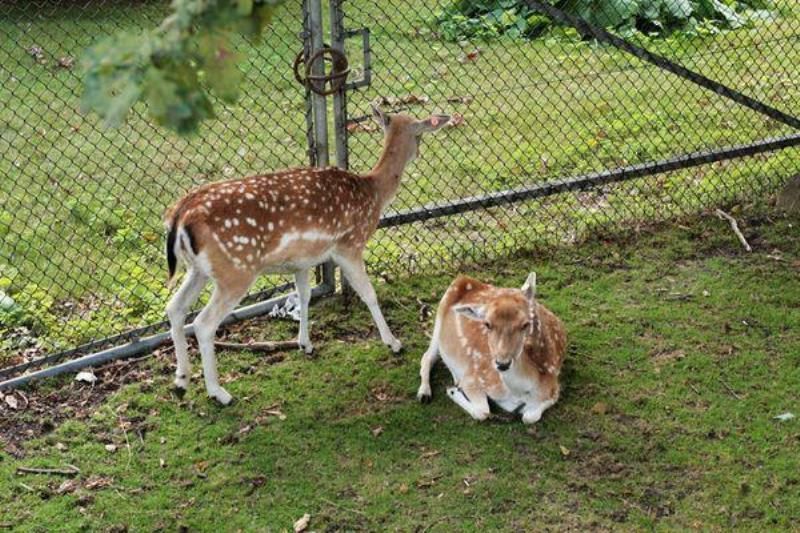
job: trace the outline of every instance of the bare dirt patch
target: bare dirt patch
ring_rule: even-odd
[[[142,360],[154,357],[162,359],[168,356],[166,352],[172,350],[158,350],[152,354],[141,358],[115,361],[92,370],[97,379],[93,384],[73,380],[74,375],[64,376],[50,382],[47,387],[36,385],[23,389],[5,391],[3,400],[0,404],[0,442],[7,453],[19,458],[25,455],[21,445],[26,441],[51,432],[67,419],[85,420],[93,414],[98,406],[109,396],[125,385],[131,383],[153,383],[153,367],[142,364]],[[164,363],[163,369],[168,372],[168,367]]]

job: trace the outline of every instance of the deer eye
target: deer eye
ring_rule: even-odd
[[[488,322],[484,322],[484,327],[485,325],[486,329],[491,331],[493,329],[492,325]]]

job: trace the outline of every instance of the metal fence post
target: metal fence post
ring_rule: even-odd
[[[329,166],[329,152],[327,110],[327,100],[326,96],[318,94],[314,91],[307,89],[307,95],[311,103],[311,113],[313,124],[313,164],[320,167]],[[322,0],[306,0],[303,5],[306,12],[306,37],[305,42],[306,58],[310,58],[315,53],[324,47],[324,30],[322,4]],[[335,291],[336,284],[335,273],[335,267],[331,260],[321,265],[319,275],[323,285]],[[311,73],[316,76],[325,75],[325,66],[324,61],[316,61],[311,67]]]
[[[347,85],[343,84],[333,95],[334,140],[335,146],[336,165],[343,170],[349,170],[347,127]],[[344,53],[345,47],[344,13],[342,8],[343,0],[330,0],[331,47]],[[341,281],[343,295],[347,300],[353,296],[353,292],[343,275]]]

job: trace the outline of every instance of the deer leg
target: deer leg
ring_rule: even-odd
[[[487,395],[482,390],[474,389],[463,389],[460,387],[448,387],[447,392],[448,396],[458,405],[475,419],[481,421],[489,417],[490,411]]]
[[[203,309],[194,321],[194,330],[201,354],[205,384],[208,395],[223,405],[228,405],[232,399],[231,395],[220,386],[215,355],[214,340],[217,328],[225,317],[240,301],[246,292],[247,286],[233,290],[229,288],[223,288],[218,284],[215,288],[210,301]]]
[[[188,354],[188,347],[184,329],[185,320],[190,308],[197,300],[209,277],[195,268],[190,268],[187,273],[180,287],[170,300],[166,308],[171,327],[171,335],[174,346],[177,365],[174,383],[179,395],[186,391],[191,375],[191,367]]]
[[[385,320],[378,304],[377,297],[373,287],[367,275],[363,261],[359,256],[359,259],[343,257],[338,257],[336,261],[352,287],[368,307],[375,323],[378,328],[382,341],[391,348],[394,353],[398,353],[402,349],[402,345],[399,340],[394,337],[389,328]]]
[[[423,403],[431,402],[432,394],[430,383],[430,373],[433,366],[438,359],[439,353],[439,343],[440,321],[439,317],[437,316],[431,341],[427,351],[422,355],[420,366],[420,373],[421,383],[417,393],[418,400]]]
[[[295,282],[299,300],[300,308],[300,321],[298,339],[298,346],[307,354],[313,353],[313,347],[310,340],[308,320],[310,297],[309,270],[305,269],[295,273]]]
[[[522,417],[523,423],[528,424],[532,424],[539,421],[544,411],[557,402],[554,398],[549,400],[546,400],[540,403],[535,403],[528,406],[523,410]]]

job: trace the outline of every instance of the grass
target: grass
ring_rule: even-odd
[[[55,66],[61,56],[76,57],[97,38],[110,32],[152,26],[165,12],[161,3],[121,1],[83,8],[47,7],[36,13],[7,7],[0,19],[0,100],[8,104],[0,109],[0,229],[0,288],[19,304],[20,312],[1,321],[0,362],[15,360],[25,348],[40,354],[161,320],[168,292],[164,286],[161,215],[165,207],[192,184],[301,164],[307,161],[303,94],[288,68],[300,45],[298,3],[290,2],[277,17],[278,22],[265,44],[251,51],[245,70],[248,86],[240,106],[218,108],[221,116],[191,139],[176,138],[149,123],[140,108],[121,130],[100,130],[95,118],[79,115],[80,72]],[[371,27],[374,85],[350,95],[349,114],[361,116],[375,96],[426,96],[430,100],[409,110],[418,115],[439,111],[463,114],[465,124],[425,141],[420,160],[411,168],[394,208],[398,209],[696,150],[788,133],[788,129],[607,48],[564,39],[523,43],[507,39],[483,43],[447,43],[436,40],[427,26],[436,7],[420,0],[398,2],[358,0],[347,4],[347,27]],[[571,195],[379,232],[370,247],[371,270],[392,276],[434,268],[442,262],[468,263],[542,243],[555,244],[578,240],[600,226],[660,219],[772,190],[798,167],[798,150],[682,172],[590,193]],[[795,34],[800,19],[795,3],[778,1],[782,16],[749,28],[701,39],[678,38],[651,42],[646,46],[783,109],[796,109],[800,93],[790,74],[800,55]],[[357,132],[349,140],[351,168],[363,172],[375,162],[380,134]],[[355,41],[349,50],[355,73],[361,68]],[[45,63],[38,63],[28,51],[34,44],[43,50]],[[464,61],[464,55],[480,47],[476,61]]]
[[[566,247],[543,254],[527,252],[472,268],[467,272],[502,285],[520,285],[530,269],[539,272],[540,299],[564,319],[571,337],[562,398],[534,428],[506,419],[474,423],[442,394],[450,376],[440,364],[433,373],[434,403],[423,407],[413,398],[418,382],[418,358],[426,346],[432,318],[420,314],[422,304],[432,309],[455,272],[415,276],[380,287],[379,296],[389,321],[408,349],[396,359],[381,346],[363,306],[345,306],[338,297],[321,301],[312,311],[316,355],[313,361],[293,352],[284,362],[269,367],[254,353],[224,353],[220,358],[222,376],[239,402],[221,409],[205,398],[198,379],[183,402],[169,395],[171,359],[158,358],[142,363],[141,381],[124,386],[84,416],[77,416],[22,447],[23,459],[0,454],[0,521],[21,532],[52,528],[106,530],[125,524],[131,530],[285,530],[306,512],[314,530],[582,530],[791,529],[800,519],[800,446],[797,419],[781,423],[772,417],[788,411],[798,414],[797,384],[800,380],[800,286],[797,282],[800,242],[794,236],[800,221],[760,211],[737,214],[755,252],[746,254],[726,224],[711,215],[613,237],[599,236],[578,248]],[[63,478],[13,474],[17,466],[52,466],[72,463],[81,469],[75,492],[56,494]],[[294,324],[258,321],[236,335],[283,339],[294,333]],[[43,396],[70,384],[65,377],[27,393]],[[104,480],[109,486],[87,489],[91,481]],[[119,447],[113,454],[104,449],[109,442]]]

